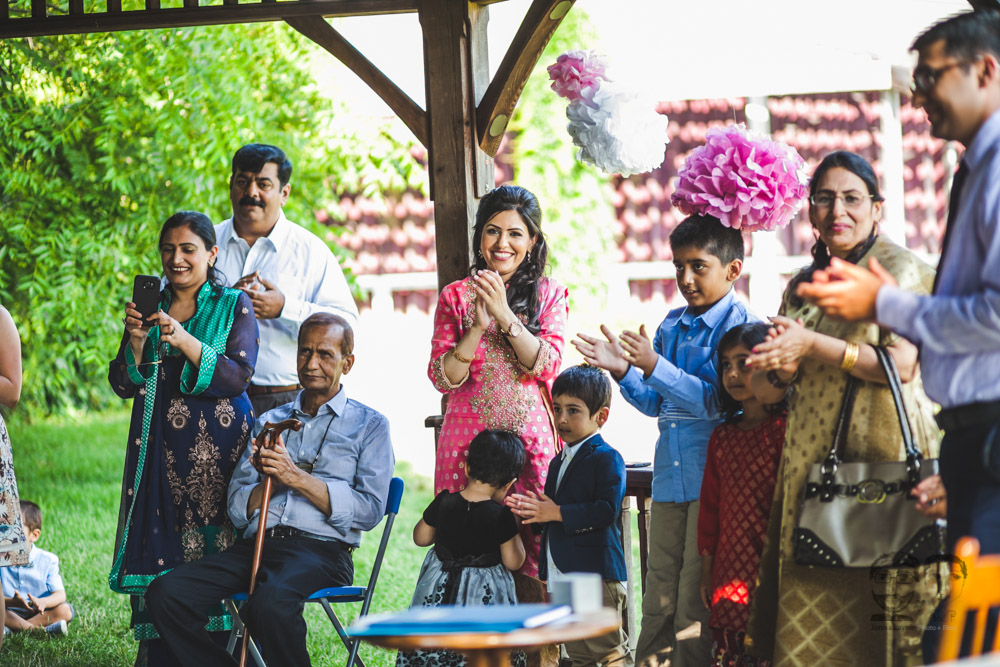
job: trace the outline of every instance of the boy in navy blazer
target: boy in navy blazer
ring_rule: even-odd
[[[526,524],[540,524],[543,530],[540,578],[551,582],[564,573],[598,573],[604,580],[603,589],[604,605],[622,612],[626,597],[625,581],[627,577],[621,540],[620,517],[625,488],[625,466],[621,455],[603,440],[599,431],[608,418],[611,394],[611,383],[605,371],[585,364],[566,369],[555,381],[552,388],[553,409],[556,427],[565,444],[564,450],[551,460],[543,495],[513,494],[507,502]],[[566,643],[564,649],[575,667],[600,664],[604,667],[631,667],[633,659],[624,630],[617,630],[601,637]]]

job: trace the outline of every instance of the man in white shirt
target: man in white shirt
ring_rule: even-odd
[[[263,144],[248,144],[239,149],[233,157],[230,190],[233,216],[215,226],[219,250],[216,266],[233,286],[246,292],[252,300],[260,331],[260,349],[254,376],[247,392],[257,415],[294,400],[301,387],[296,376],[296,342],[300,323],[314,313],[325,312],[342,316],[353,326],[357,325],[358,312],[341,267],[325,242],[299,225],[288,220],[282,210],[290,192],[291,161],[280,148]]]

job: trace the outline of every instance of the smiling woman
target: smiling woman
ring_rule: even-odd
[[[922,578],[920,588],[914,590],[913,623],[872,626],[872,588],[866,568],[816,568],[796,563],[793,552],[793,534],[810,466],[824,459],[832,442],[849,375],[860,379],[843,456],[848,461],[877,462],[900,460],[900,430],[885,425],[896,423],[895,405],[873,345],[883,346],[892,354],[903,381],[902,394],[916,443],[925,457],[936,457],[939,439],[931,404],[921,386],[916,348],[908,341],[874,323],[853,323],[826,317],[818,307],[795,296],[797,285],[811,281],[817,270],[828,266],[833,256],[861,266],[876,258],[902,286],[919,293],[929,293],[934,272],[911,252],[878,234],[883,204],[874,169],[859,155],[843,151],[828,154],[816,169],[811,182],[809,217],[819,237],[812,251],[814,261],[790,282],[766,342],[754,346],[749,362],[754,369],[771,372],[769,383],[796,385],[791,395],[783,455],[768,527],[757,598],[747,634],[759,655],[767,655],[773,643],[774,665],[857,664],[907,664],[919,657],[919,637],[940,592],[936,579]]]
[[[234,468],[247,443],[254,416],[245,391],[253,373],[258,350],[258,331],[252,305],[245,293],[220,286],[214,263],[217,251],[213,226],[205,214],[179,211],[164,223],[160,236],[161,263],[167,284],[160,294],[159,310],[144,321],[132,302],[125,306],[125,330],[115,359],[110,363],[109,378],[113,391],[123,398],[134,398],[126,458],[118,527],[110,583],[112,590],[132,595],[132,625],[136,639],[149,640],[149,665],[172,664],[172,658],[159,639],[140,600],[151,580],[178,565],[227,548],[236,538],[226,511],[226,489]],[[210,630],[228,630],[231,621],[220,605],[211,616]]]
[[[549,250],[540,228],[542,212],[534,195],[519,186],[502,186],[483,197],[477,213],[473,241],[477,256],[469,277],[445,286],[439,297],[428,373],[435,387],[449,398],[437,449],[434,492],[446,489],[456,494],[467,484],[465,465],[469,442],[484,429],[501,429],[519,434],[526,445],[526,464],[512,490],[542,493],[549,462],[559,447],[551,414],[550,386],[560,368],[568,306],[568,290],[544,275]],[[539,537],[525,529],[522,533],[528,557],[517,578],[519,586],[530,585],[522,578],[538,576]]]

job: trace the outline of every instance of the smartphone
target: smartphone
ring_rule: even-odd
[[[148,275],[137,275],[134,280],[132,301],[135,305],[135,309],[140,312],[144,323],[144,328],[149,326],[146,322],[147,318],[159,310],[160,292],[160,278]]]

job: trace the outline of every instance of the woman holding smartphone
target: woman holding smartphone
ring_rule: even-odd
[[[237,537],[227,513],[227,484],[248,440],[254,418],[246,390],[252,376],[258,352],[258,329],[250,299],[238,290],[227,288],[214,266],[217,249],[214,227],[206,215],[184,210],[170,217],[161,228],[159,246],[166,287],[160,292],[159,309],[144,319],[133,301],[125,305],[125,329],[117,355],[110,365],[109,382],[121,398],[134,398],[123,481],[119,520],[110,582],[112,590],[132,595],[132,626],[137,640],[148,640],[149,665],[174,664],[168,648],[160,642],[142,603],[142,595],[153,578],[180,564],[226,549]],[[221,606],[211,617],[209,630],[226,631],[232,622]]]

